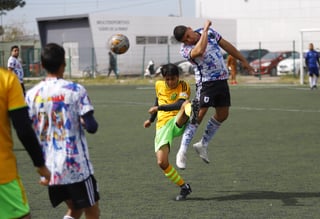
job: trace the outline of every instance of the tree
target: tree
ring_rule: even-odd
[[[0,14],[1,18],[0,31],[0,35],[1,37],[4,33],[5,32],[3,27],[2,24],[2,16],[6,14],[4,11],[9,11],[14,9],[19,6],[20,7],[24,7],[26,3],[24,0],[0,0]],[[3,38],[2,39],[3,41]]]
[[[16,41],[22,38],[25,34],[25,30],[23,26],[24,25],[20,25],[17,24],[13,25],[4,26],[4,33],[2,37],[2,40],[5,41]]]
[[[0,0],[0,11],[9,11],[14,9],[19,6],[20,7],[24,7],[26,3],[24,0]]]

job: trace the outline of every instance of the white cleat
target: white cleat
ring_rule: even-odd
[[[186,153],[183,152],[179,150],[176,156],[176,164],[178,168],[183,170],[184,169],[186,168],[186,159],[187,161]]]
[[[201,141],[198,142],[193,145],[193,146],[196,151],[205,163],[210,163],[210,161],[208,157],[207,147],[204,146]]]

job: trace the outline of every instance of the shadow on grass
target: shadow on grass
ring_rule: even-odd
[[[210,200],[219,201],[227,201],[248,200],[280,200],[282,201],[284,206],[304,206],[303,204],[299,203],[298,198],[320,198],[320,192],[285,192],[263,191],[243,191],[245,192],[237,191],[221,191],[219,192],[228,193],[233,193],[237,192],[240,194],[235,194],[223,196],[208,198],[192,197],[188,197],[188,200],[193,200],[206,201]]]

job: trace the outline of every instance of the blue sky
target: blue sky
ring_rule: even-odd
[[[143,16],[159,16],[180,15],[180,9],[179,4],[181,1],[182,11],[182,16],[187,17],[195,17],[195,0],[26,0],[26,5],[22,8],[17,8],[12,11],[6,12],[6,15],[3,15],[1,21],[4,26],[10,25],[23,26],[25,30],[28,34],[37,34],[38,32],[36,22],[36,18],[80,14],[95,12],[104,12],[116,15]]]

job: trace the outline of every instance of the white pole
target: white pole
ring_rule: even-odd
[[[300,84],[303,84],[304,75],[303,68],[303,63],[304,59],[303,54],[303,33],[306,32],[320,32],[320,29],[318,28],[313,28],[309,29],[300,29]]]
[[[182,5],[181,0],[179,0],[179,16],[182,17]]]
[[[303,54],[303,31],[300,31],[300,84],[303,85],[304,81],[303,82],[304,77],[303,64],[304,59]]]

